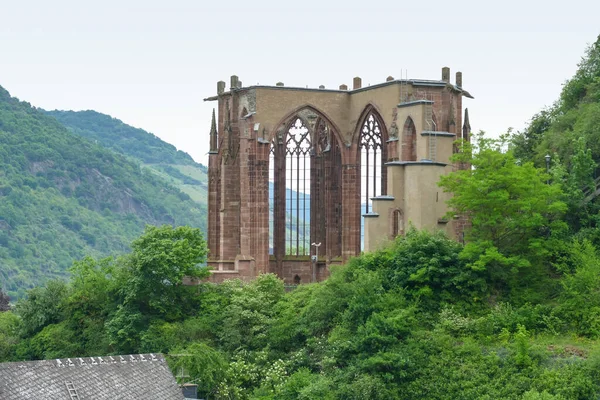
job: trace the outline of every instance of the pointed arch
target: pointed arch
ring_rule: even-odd
[[[278,138],[278,133],[285,133],[289,127],[294,121],[296,117],[308,114],[312,112],[316,117],[324,120],[332,129],[332,136],[340,147],[344,145],[344,143],[340,135],[341,130],[339,128],[328,115],[309,103],[307,103],[294,109],[281,118],[278,122],[271,130],[268,139],[272,142]],[[309,121],[303,120],[306,124]]]
[[[413,119],[409,116],[405,121],[402,133],[402,145],[401,155],[402,161],[417,161],[417,152],[416,139],[417,141],[416,128]]]
[[[382,128],[382,138],[384,143],[389,139],[389,135],[383,118],[379,109],[376,105],[372,103],[368,103],[364,108],[360,115],[360,116],[354,130],[352,139],[353,143],[359,144],[360,142],[361,131],[363,126],[369,115],[373,115],[375,119]]]
[[[402,211],[398,208],[390,209],[390,223],[387,225],[391,228],[389,233],[391,241],[398,236],[403,236],[405,232],[404,223],[404,216]]]
[[[355,132],[357,143],[357,149],[359,156],[361,195],[361,213],[368,213],[372,211],[371,198],[382,195],[387,194],[387,177],[386,170],[384,165],[387,160],[387,148],[388,134],[386,126],[382,117],[376,106],[369,102],[364,109],[358,122]]]
[[[322,243],[327,255],[341,256],[341,230],[339,226],[341,217],[341,141],[336,127],[326,115],[312,106],[304,105],[288,113],[270,133],[271,145],[269,161],[269,171],[270,191],[269,201],[270,223],[270,251],[275,257],[278,268],[283,268],[282,258],[306,256],[311,254],[311,243]],[[339,210],[338,216],[329,210]]]

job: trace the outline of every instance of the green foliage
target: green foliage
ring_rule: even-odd
[[[50,279],[67,277],[67,270],[73,261],[87,255],[98,257],[129,252],[128,244],[143,231],[145,224],[189,225],[202,229],[206,227],[206,208],[193,201],[185,194],[152,172],[116,153],[70,132],[54,118],[24,102],[18,101],[0,87],[0,200],[0,261],[2,265],[0,280],[6,283],[7,293],[14,299],[23,296],[26,289]],[[158,139],[147,139],[156,145],[156,157],[164,150],[180,162],[195,165],[190,157],[171,148]],[[141,136],[136,143],[140,143],[150,134],[138,132]],[[81,121],[81,127],[90,121]]]
[[[572,334],[583,334],[595,339],[599,262],[591,243],[571,244],[572,250],[565,259],[559,304],[549,297],[544,304],[514,306],[505,302],[490,306],[481,299],[490,298],[490,277],[468,267],[460,257],[461,246],[439,234],[412,231],[385,249],[356,258],[346,266],[335,268],[327,282],[302,286],[286,294],[282,282],[273,275],[262,275],[253,282],[227,281],[220,285],[204,283],[192,288],[182,285],[183,275],[202,276],[207,272],[199,265],[207,251],[197,228],[148,227],[143,235],[132,244],[132,254],[113,259],[82,259],[71,267],[72,277],[68,284],[56,281],[31,291],[29,297],[18,302],[13,312],[0,313],[0,355],[6,360],[146,352],[168,352],[171,367],[181,381],[197,383],[202,397],[218,399],[448,399],[520,399],[524,398],[585,399],[600,396],[600,347],[597,342],[578,339]]]
[[[512,137],[516,156],[523,161],[532,161],[541,167],[545,166],[544,155],[550,155],[553,181],[562,185],[568,207],[565,218],[573,235],[591,240],[596,246],[600,244],[600,238],[598,234],[600,206],[596,192],[597,188],[598,164],[600,160],[600,36],[587,50],[575,75],[565,84],[558,100],[553,106],[534,116],[528,128]]]
[[[145,314],[157,315],[164,317],[179,318],[178,311],[183,307],[180,296],[184,277],[201,279],[206,278],[209,274],[208,270],[201,265],[204,261],[208,251],[200,229],[183,226],[175,228],[165,225],[161,227],[147,226],[143,235],[132,243],[132,252],[127,258],[128,275],[120,290],[123,296],[125,305],[132,304]]]
[[[463,248],[460,244],[448,238],[441,232],[431,234],[425,231],[410,229],[404,237],[399,237],[389,251],[393,253],[390,268],[384,271],[383,280],[385,285],[398,288],[405,288],[407,293],[410,297],[424,301],[430,301],[432,305],[443,302],[476,301],[482,298],[485,292],[487,284],[479,272],[467,267],[466,263],[460,259],[460,254]]]
[[[198,385],[198,391],[203,395],[212,397],[217,391],[218,387],[224,380],[227,364],[225,356],[217,350],[206,344],[201,342],[195,342],[184,348],[177,348],[173,350],[173,360],[170,364],[173,371],[179,372],[180,375],[187,375],[194,378],[190,380]]]
[[[575,272],[566,275],[562,281],[563,291],[561,295],[560,310],[561,318],[572,326],[577,333],[591,337],[600,337],[600,258],[591,243],[586,241],[582,243],[574,242],[571,251],[571,257],[575,266]]]
[[[194,161],[187,153],[177,150],[174,146],[163,141],[151,133],[138,128],[132,127],[113,117],[90,110],[76,112],[55,110],[45,112],[55,118],[75,134],[87,138],[119,153],[126,154],[147,164],[171,164],[194,165]]]
[[[224,346],[227,350],[257,349],[263,346],[265,342],[267,330],[273,318],[275,304],[283,297],[284,291],[283,283],[273,274],[265,274],[260,276],[249,284],[231,283],[233,287],[228,305],[223,311],[223,325],[220,336]]]
[[[194,310],[195,304],[193,287],[183,285],[184,277],[204,279],[208,274],[208,270],[199,264],[204,263],[207,249],[199,229],[187,227],[173,227],[165,225],[161,227],[148,226],[143,235],[132,243],[133,253],[120,259],[120,271],[115,276],[116,285],[113,286],[119,301],[115,312],[106,323],[108,336],[112,345],[124,352],[130,352],[139,347],[141,342],[142,332],[147,329],[153,320],[177,321]]]
[[[20,316],[23,322],[22,326],[24,330],[25,335],[31,335],[38,332],[48,325],[61,321],[64,317],[64,306],[68,293],[68,287],[64,282],[54,280],[48,282],[45,287],[41,287],[35,288],[29,291],[27,299],[18,302],[15,308],[16,313]]]
[[[468,260],[468,265],[476,271],[485,271],[496,284],[505,284],[515,277],[519,271],[541,261],[548,257],[553,245],[553,233],[562,231],[565,227],[560,218],[567,206],[561,201],[562,193],[560,185],[556,183],[548,183],[549,177],[541,170],[534,167],[532,163],[517,163],[512,151],[505,150],[508,144],[508,137],[504,136],[499,139],[488,139],[481,134],[475,137],[475,145],[465,142],[461,144],[461,151],[454,156],[454,161],[471,164],[473,169],[456,171],[441,178],[440,185],[454,196],[447,203],[453,208],[451,215],[461,214],[469,217],[472,226],[466,237],[467,243],[461,256]]]
[[[188,154],[163,141],[151,133],[130,126],[115,118],[91,110],[77,112],[56,110],[47,112],[72,132],[104,147],[126,156],[141,164],[153,173],[175,186],[188,195],[199,204],[201,210],[205,210],[207,203],[207,169],[204,165],[196,163]]]
[[[12,361],[15,356],[16,346],[19,341],[19,333],[21,330],[21,319],[13,313],[9,311],[0,312],[0,361]]]

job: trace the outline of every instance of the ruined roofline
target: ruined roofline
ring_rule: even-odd
[[[279,85],[256,85],[245,87],[240,87],[233,89],[233,92],[237,92],[252,89],[262,88],[265,89],[285,90],[306,91],[337,93],[345,93],[350,95],[361,92],[396,84],[408,83],[413,86],[438,87],[449,87],[454,90],[461,93],[465,97],[473,99],[474,98],[469,92],[458,86],[441,80],[404,79],[396,79],[381,83],[356,89],[344,90],[336,89],[314,88],[290,87]],[[205,101],[217,101],[220,95],[231,95],[232,91],[231,90],[218,95],[202,99]]]

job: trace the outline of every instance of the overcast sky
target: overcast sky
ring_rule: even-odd
[[[353,76],[361,76],[365,85],[383,82],[388,75],[399,78],[402,70],[407,70],[409,78],[440,79],[442,66],[450,66],[452,82],[456,71],[463,71],[463,86],[476,98],[462,103],[469,108],[472,128],[496,135],[511,127],[522,129],[534,113],[555,101],[565,80],[572,76],[587,45],[595,40],[600,31],[600,1],[594,1],[435,1],[269,1],[133,0],[106,0],[90,2],[81,0],[27,1],[0,0],[0,84],[14,96],[46,109],[86,110],[91,109],[119,118],[126,123],[149,131],[189,153],[199,162],[206,163],[212,103],[203,103],[203,98],[216,94],[216,82],[236,73],[245,85],[283,82],[288,86],[337,88],[342,82],[351,86]]]

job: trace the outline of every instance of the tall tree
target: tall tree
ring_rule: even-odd
[[[159,227],[147,226],[143,235],[132,243],[132,253],[120,260],[122,268],[115,270],[117,276],[113,283],[120,302],[117,310],[106,325],[112,342],[123,351],[132,351],[139,346],[140,334],[155,320],[175,321],[195,311],[195,291],[184,285],[184,277],[200,279],[208,277],[210,271],[202,264],[205,260],[208,251],[200,229],[183,226],[174,228],[168,225]]]
[[[451,214],[462,214],[470,217],[471,227],[467,234],[467,243],[461,255],[468,259],[472,268],[487,271],[493,279],[508,280],[511,274],[530,265],[532,261],[549,254],[548,240],[553,230],[563,226],[558,217],[567,209],[565,203],[561,201],[562,191],[559,184],[549,182],[549,175],[529,162],[517,163],[512,150],[508,149],[508,134],[498,139],[488,139],[481,133],[474,138],[474,146],[468,142],[461,143],[461,151],[454,156],[454,161],[472,164],[472,169],[456,171],[442,178],[439,185],[454,195],[448,203],[453,208]]]

